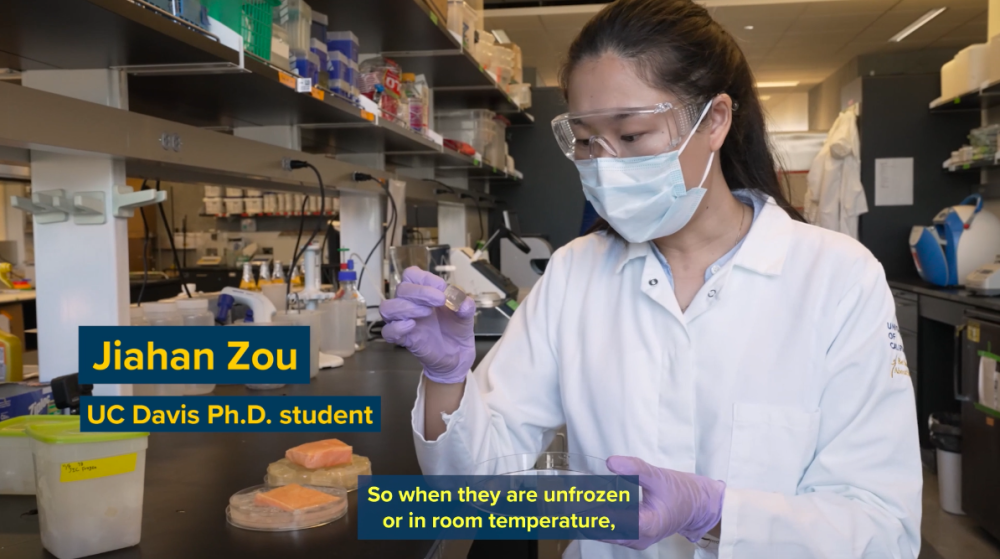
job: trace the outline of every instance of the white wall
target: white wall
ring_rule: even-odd
[[[779,93],[769,94],[764,92],[761,97],[765,112],[768,132],[796,132],[809,130],[809,96],[808,92],[790,93]]]

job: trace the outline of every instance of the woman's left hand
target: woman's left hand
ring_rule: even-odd
[[[690,541],[697,542],[721,521],[725,483],[702,476],[652,466],[639,458],[619,456],[613,456],[607,459],[607,467],[617,475],[637,475],[644,494],[639,509],[639,540],[611,540],[607,542],[639,550],[645,549],[668,536],[679,533]]]

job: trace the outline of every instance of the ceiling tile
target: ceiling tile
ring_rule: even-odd
[[[540,17],[544,29],[551,31],[557,29],[570,29],[578,32],[595,14],[561,14],[559,15],[544,15]]]
[[[870,14],[875,14],[884,12],[898,3],[899,0],[837,0],[839,1],[816,2],[812,2],[805,5],[803,15]]]
[[[818,32],[828,33],[837,31],[855,33],[862,31],[874,21],[874,17],[869,17],[857,14],[830,14],[828,15],[804,15],[799,17],[787,32],[794,34],[810,34]],[[877,14],[869,14],[874,16]]]

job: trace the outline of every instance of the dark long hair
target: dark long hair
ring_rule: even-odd
[[[773,198],[793,219],[804,221],[800,213],[791,205],[783,191],[765,127],[765,120],[752,72],[742,51],[732,36],[713,20],[706,9],[691,0],[617,0],[606,7],[588,22],[571,45],[559,78],[565,95],[569,76],[581,61],[610,53],[632,63],[639,74],[652,86],[672,93],[685,102],[705,103],[719,93],[727,93],[733,100],[732,125],[719,153],[722,171],[731,190],[747,189]],[[609,230],[610,226],[601,218],[590,230]]]

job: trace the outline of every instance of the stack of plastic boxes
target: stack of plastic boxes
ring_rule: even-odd
[[[471,50],[476,46],[475,34],[476,30],[482,28],[482,14],[466,2],[461,0],[449,0],[447,18],[448,29],[460,39],[465,50]]]
[[[263,204],[263,191],[252,189],[245,189],[244,208],[245,214],[252,216],[264,213]]]
[[[245,213],[245,205],[244,192],[242,188],[225,187],[225,192],[226,198],[224,199],[225,205],[225,214],[230,215],[241,215]]]
[[[352,31],[331,31],[326,33],[326,42],[328,53],[329,90],[351,100],[356,100],[359,96],[358,71],[359,41],[357,36]]]
[[[275,23],[283,27],[287,34],[290,53],[290,61],[291,69],[301,77],[311,78],[314,84],[319,82],[319,58],[316,54],[311,52],[311,39],[312,11],[308,4],[300,0],[282,0],[280,5],[274,9]]]
[[[327,15],[314,11],[312,13],[311,36],[311,52],[317,56],[318,60],[318,85],[329,90],[328,53],[328,49],[326,43],[326,39],[328,20]]]
[[[468,109],[466,110],[436,111],[435,120],[435,130],[446,138],[463,142],[470,145],[481,155],[486,155],[488,146],[493,142],[496,134],[496,127],[494,123],[494,112],[484,109]]]
[[[208,215],[221,215],[225,214],[225,205],[222,197],[223,195],[223,188],[220,186],[205,185],[204,188],[204,197],[203,201],[205,206],[205,213]]]

